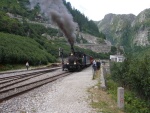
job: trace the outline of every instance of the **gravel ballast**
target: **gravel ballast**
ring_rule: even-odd
[[[2,103],[0,103],[0,113],[93,113],[96,111],[88,104],[90,103],[89,94],[87,90],[91,87],[95,85],[97,82],[96,80],[92,80],[92,71],[91,67],[88,68],[80,72],[76,72],[71,75],[65,77],[53,82],[36,89],[33,90],[17,97],[9,100]]]

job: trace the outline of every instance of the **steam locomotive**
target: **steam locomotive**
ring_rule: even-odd
[[[87,55],[81,52],[75,52],[71,53],[67,60],[67,63],[63,64],[62,69],[63,70],[67,69],[69,71],[79,71],[88,66],[92,64],[93,58],[93,57]]]

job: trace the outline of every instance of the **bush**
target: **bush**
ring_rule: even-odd
[[[150,56],[147,56],[146,54],[146,56],[138,58],[128,58],[122,63],[118,63],[112,64],[111,69],[112,76],[113,80],[114,80],[120,83],[123,87],[127,87],[133,90],[142,98],[147,99],[145,100],[150,100],[150,85],[149,87],[150,81],[150,59],[149,61]]]
[[[127,113],[149,113],[150,109],[150,104],[148,100],[146,103],[146,101],[137,97],[137,93],[136,95],[132,90],[132,92],[128,90],[125,88],[124,98],[125,96],[124,103],[125,101],[124,105],[125,103],[124,107],[124,111]],[[113,99],[117,102],[117,88],[121,85],[117,84],[119,83],[112,80],[112,76],[108,75],[106,76],[107,82],[107,87],[108,91],[111,95]]]

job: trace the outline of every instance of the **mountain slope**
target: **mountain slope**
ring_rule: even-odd
[[[114,45],[120,45],[128,48],[136,46],[145,46],[150,45],[150,9],[146,9],[140,13],[136,16],[132,14],[124,14],[120,15],[112,14],[108,14],[100,21],[99,21],[97,25],[98,25],[99,31],[104,33],[106,36],[107,40],[112,41],[110,42]]]
[[[125,36],[123,35],[127,35],[127,30],[130,29],[132,21],[133,22],[135,18],[135,16],[131,14],[129,15],[118,15],[112,14],[108,14],[104,17],[105,18],[98,23],[99,30],[105,34],[108,41],[109,39],[113,45],[115,45],[119,43],[119,44],[123,44],[123,38],[121,38]]]

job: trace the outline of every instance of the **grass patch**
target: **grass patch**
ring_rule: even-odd
[[[91,101],[90,106],[91,104],[92,108],[96,109],[96,111],[102,113],[100,112],[105,113],[123,113],[123,111],[119,109],[118,110],[117,103],[114,99],[113,99],[111,94],[110,93],[112,92],[109,92],[105,91],[100,88],[100,75],[99,77],[100,73],[100,69],[99,72],[98,70],[94,79],[97,80],[98,80],[98,84],[97,84],[89,89],[88,92],[90,93],[90,97],[89,97]]]
[[[17,65],[7,64],[3,64],[5,65],[0,64],[0,71],[5,71],[12,70],[21,69],[25,69],[26,68],[25,65],[21,65],[17,64],[19,65],[15,64]]]
[[[90,104],[94,109],[96,109],[97,112],[108,113],[123,113],[122,111],[117,108],[117,103],[112,99],[110,94],[96,86],[95,86],[91,88],[90,87],[89,91],[91,95],[90,99],[92,100]]]

